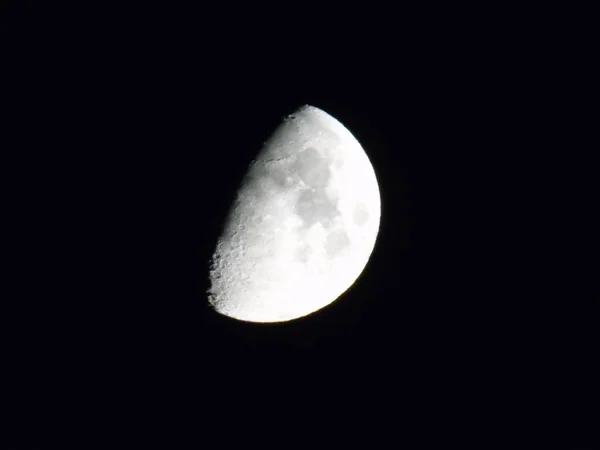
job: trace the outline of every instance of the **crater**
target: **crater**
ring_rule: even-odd
[[[302,181],[310,187],[319,188],[325,187],[329,182],[331,175],[329,165],[329,161],[320,154],[316,149],[309,147],[299,154],[292,166],[292,171],[297,174]]]
[[[353,219],[354,223],[358,226],[363,226],[367,221],[369,217],[369,213],[365,205],[361,203],[358,203],[354,208],[353,215]]]
[[[328,223],[339,215],[336,203],[329,198],[323,189],[312,189],[303,191],[300,195],[295,206],[295,212],[303,221],[306,226],[311,226],[319,222]]]
[[[295,259],[299,262],[306,264],[309,260],[311,256],[312,252],[312,250],[309,245],[305,244],[304,244],[296,248],[295,255]]]
[[[335,257],[350,245],[350,240],[347,234],[344,230],[333,230],[327,237],[325,247],[326,252],[329,257]]]
[[[288,188],[292,186],[293,182],[290,176],[289,171],[284,165],[280,164],[276,165],[271,163],[268,167],[268,175],[276,186],[283,188]]]

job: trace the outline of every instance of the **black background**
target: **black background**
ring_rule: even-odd
[[[158,441],[193,447],[255,442],[289,446],[306,440],[314,445],[406,446],[465,443],[565,441],[563,448],[580,448],[599,417],[594,395],[597,299],[579,280],[592,273],[593,263],[574,269],[575,264],[593,259],[578,243],[581,194],[592,181],[572,152],[586,119],[570,120],[589,105],[579,89],[592,64],[579,52],[589,29],[557,11],[510,11],[423,7],[392,10],[283,4],[266,7],[232,5],[180,7],[152,4],[122,7],[16,3],[4,6],[2,66],[10,81],[3,86],[3,103],[9,113],[4,125],[6,247],[8,251],[4,371],[9,373],[10,414],[22,428],[21,439],[53,444],[71,438],[85,447],[105,439],[114,442]],[[341,121],[364,146],[375,168],[382,197],[381,228],[371,260],[356,284],[335,303],[308,317],[287,323],[262,325],[238,322],[216,314],[206,304],[208,262],[229,206],[249,162],[282,118],[304,104],[316,105]]]

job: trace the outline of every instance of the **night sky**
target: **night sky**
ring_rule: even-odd
[[[74,440],[86,448],[93,442],[167,442],[175,448],[212,448],[215,436],[237,445],[250,442],[286,446],[306,440],[317,447],[317,435],[333,446],[355,444],[361,448],[451,446],[473,441],[486,447],[505,439],[514,444],[566,440],[559,448],[583,448],[590,427],[598,422],[598,405],[591,395],[597,351],[597,298],[575,280],[582,272],[556,266],[579,260],[561,253],[570,245],[561,225],[579,209],[564,191],[569,155],[563,144],[572,136],[558,116],[577,83],[566,82],[564,68],[577,58],[553,29],[532,31],[541,13],[500,16],[500,12],[399,7],[397,12],[369,9],[331,11],[302,4],[280,4],[280,10],[254,10],[255,6],[159,6],[152,3],[122,8],[12,2],[2,9],[2,65],[10,80],[2,90],[11,115],[6,123],[8,197],[11,261],[8,278],[17,284],[2,300],[8,305],[5,370],[11,374],[8,390],[15,396],[13,414],[24,442],[53,443]],[[247,324],[213,313],[206,302],[208,264],[226,215],[247,166],[281,119],[306,103],[323,109],[344,124],[362,144],[374,167],[381,191],[382,215],[377,244],[362,276],[339,300],[311,316],[281,324]]]

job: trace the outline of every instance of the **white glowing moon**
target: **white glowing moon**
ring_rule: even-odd
[[[372,165],[358,141],[340,122],[320,109],[310,106],[304,106],[288,117],[275,131],[250,167],[231,210],[211,263],[209,301],[217,312],[236,319],[255,322],[277,322],[290,320],[310,314],[333,302],[354,283],[365,267],[374,247],[379,227],[380,213],[380,198],[377,181]]]

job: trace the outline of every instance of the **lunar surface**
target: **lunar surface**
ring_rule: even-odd
[[[242,182],[211,261],[209,302],[217,312],[235,319],[253,322],[282,322],[306,316],[333,302],[353,284],[364,269],[373,250],[378,232],[380,216],[380,197],[375,172],[365,152],[357,140],[339,121],[320,109],[306,105],[287,117],[266,142]]]

